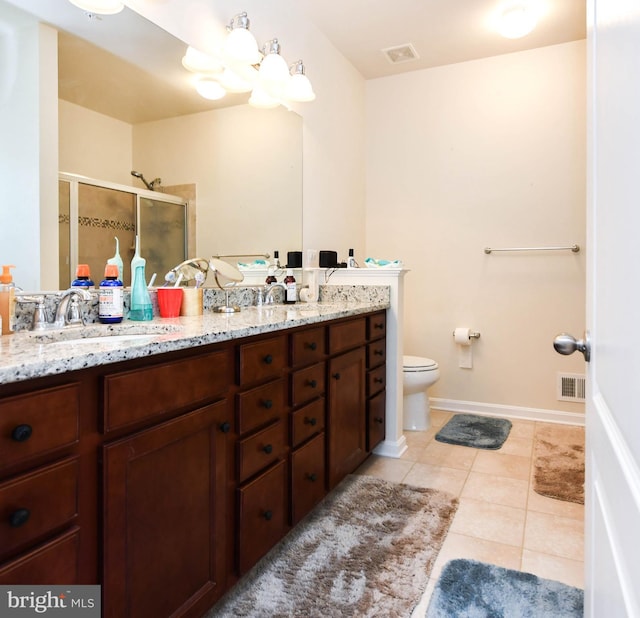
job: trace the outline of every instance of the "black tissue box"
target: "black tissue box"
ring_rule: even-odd
[[[292,251],[287,253],[287,263],[286,268],[302,268],[302,251]]]
[[[321,250],[319,253],[319,266],[322,268],[333,268],[337,267],[337,251],[325,251]]]

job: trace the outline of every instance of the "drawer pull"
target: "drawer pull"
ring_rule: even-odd
[[[375,379],[374,377],[374,382],[379,384],[383,383],[383,378],[377,377]]]
[[[312,482],[318,481],[317,480],[317,474],[313,473],[305,475],[307,476],[305,477]]]
[[[341,374],[340,373],[336,373],[332,375],[333,378],[337,380],[340,380],[341,376]]]
[[[376,322],[378,323],[374,323],[374,328],[376,329],[380,329],[384,328],[384,323],[380,322]]]
[[[263,359],[264,363],[268,365],[272,364],[273,360],[273,356],[271,354],[267,354]]]
[[[381,349],[377,349],[375,350],[374,351],[374,355],[382,356],[383,354],[383,350]]]
[[[262,406],[266,409],[271,409],[273,406],[273,401],[269,399],[262,401]]]
[[[273,451],[273,447],[271,444],[267,444],[261,449],[267,454],[271,454]]]
[[[219,427],[221,432],[224,433],[229,433],[231,428],[231,426],[229,422],[223,422]]]
[[[266,521],[270,521],[273,517],[273,512],[270,510],[268,510],[263,513],[263,516]]]
[[[28,521],[30,517],[30,512],[27,508],[22,508],[15,511],[10,515],[9,520],[10,526],[16,528],[20,527]]]
[[[306,424],[310,424],[308,425],[315,426],[317,423],[317,421],[315,417],[310,417],[312,418],[305,417],[304,422]]]
[[[22,424],[15,427],[12,432],[11,436],[14,441],[20,442],[24,442],[28,440],[31,436],[33,432],[32,427],[27,424]]]
[[[385,420],[381,417],[375,417],[374,420],[377,423],[382,424],[384,421]]]
[[[316,388],[317,386],[317,381],[314,379],[307,381],[307,385],[312,388]]]
[[[316,342],[312,342],[305,345],[311,350],[314,351],[317,349],[317,345]]]

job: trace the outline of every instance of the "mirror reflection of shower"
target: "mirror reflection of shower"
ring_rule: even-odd
[[[141,172],[131,170],[131,175],[141,180],[149,190],[153,191],[157,189],[155,188],[161,186],[161,178],[155,178],[153,181],[149,182],[146,180]]]

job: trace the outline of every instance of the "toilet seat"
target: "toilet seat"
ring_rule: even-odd
[[[438,369],[438,363],[432,359],[414,356],[403,356],[403,372],[411,373],[433,371]]]

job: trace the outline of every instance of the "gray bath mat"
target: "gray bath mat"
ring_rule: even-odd
[[[508,436],[512,425],[509,420],[469,414],[457,414],[434,436],[436,440],[445,443],[483,449],[499,449]]]
[[[446,563],[432,596],[426,614],[426,618],[450,618],[456,616],[465,616],[477,618],[539,618],[543,617],[566,618],[583,618],[584,594],[582,590],[552,580],[544,579],[528,573],[508,569],[471,560],[457,559]]]

